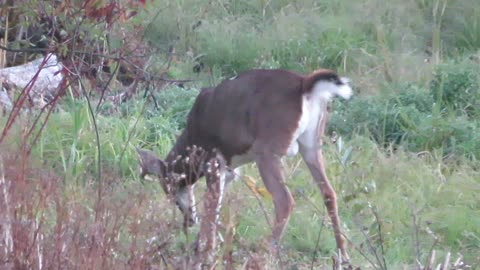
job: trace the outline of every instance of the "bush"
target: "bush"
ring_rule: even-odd
[[[186,89],[178,87],[172,87],[163,90],[156,94],[155,97],[157,102],[158,108],[148,108],[146,115],[147,119],[152,117],[159,116],[169,120],[171,123],[179,129],[183,129],[186,124],[186,119],[189,112],[199,92],[197,89]]]
[[[435,100],[439,102],[442,109],[452,109],[461,113],[465,113],[470,116],[480,116],[478,107],[480,106],[480,73],[478,67],[478,63],[474,63],[468,59],[462,62],[448,62],[438,66],[434,73],[434,78],[431,83],[430,89]]]
[[[329,126],[330,132],[334,130],[341,134],[353,134],[357,133],[370,135],[377,143],[386,146],[392,144],[401,145],[410,151],[418,151],[438,149],[443,149],[444,154],[453,154],[466,155],[473,158],[480,158],[480,122],[471,118],[470,115],[478,115],[478,109],[471,104],[478,104],[478,82],[473,71],[460,69],[455,66],[440,66],[429,90],[414,86],[407,86],[397,94],[385,96],[358,97],[349,102],[336,102],[331,116]],[[441,100],[440,106],[435,102],[436,98]],[[438,78],[444,78],[441,82]]]
[[[145,126],[148,131],[144,141],[146,143],[155,145],[159,144],[164,146],[161,150],[167,150],[169,144],[170,144],[175,140],[175,136],[179,134],[186,125],[187,116],[198,93],[197,89],[184,89],[176,86],[164,89],[155,95],[155,100],[147,104],[147,107],[143,115],[145,118]]]
[[[466,155],[472,157],[480,157],[478,144],[474,140],[478,141],[476,133],[478,133],[478,123],[471,122],[464,117],[442,117],[439,115],[432,115],[434,116],[423,118],[421,119],[415,129],[410,131],[409,139],[405,143],[406,148],[417,151],[425,150],[442,149],[444,155],[453,154]]]
[[[431,97],[427,90],[413,87],[400,92],[397,96],[381,96],[361,97],[354,99],[348,103],[336,103],[335,110],[332,114],[329,126],[331,130],[335,130],[340,133],[344,134],[361,133],[366,133],[379,143],[385,145],[392,143],[399,144],[406,138],[411,137],[411,131],[415,130],[422,118],[427,118],[431,110],[431,102],[430,109],[428,108]]]

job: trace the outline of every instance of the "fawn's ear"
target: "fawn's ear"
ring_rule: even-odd
[[[152,175],[158,177],[162,182],[165,177],[167,169],[167,164],[162,160],[157,157],[152,151],[136,148],[137,153],[138,155],[140,171],[140,175],[143,179],[147,175]]]

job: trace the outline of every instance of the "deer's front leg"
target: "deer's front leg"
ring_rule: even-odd
[[[268,191],[272,194],[275,210],[275,219],[272,231],[272,237],[274,248],[278,245],[282,237],[283,232],[288,221],[289,217],[294,205],[294,200],[289,190],[284,183],[284,178],[282,172],[281,161],[279,155],[260,153],[255,155],[255,161],[257,165],[263,181]]]
[[[336,198],[336,194],[327,177],[325,170],[323,155],[320,148],[316,147],[307,147],[303,145],[300,145],[300,152],[322,194],[327,210],[329,216],[331,220],[334,231],[337,247],[342,254],[342,257],[348,260],[348,255],[345,246],[345,242],[340,227],[340,222]]]

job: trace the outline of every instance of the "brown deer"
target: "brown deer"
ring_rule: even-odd
[[[217,87],[202,89],[189,113],[186,127],[165,159],[161,160],[147,150],[139,150],[141,175],[152,174],[158,177],[165,192],[173,196],[180,209],[184,214],[186,224],[196,222],[192,188],[196,181],[206,174],[206,162],[216,155],[220,155],[226,164],[222,173],[218,174],[222,184],[219,192],[223,192],[223,185],[234,177],[232,170],[244,164],[254,161],[257,165],[262,179],[268,191],[272,194],[275,211],[275,219],[272,231],[272,244],[276,245],[280,240],[294,205],[294,199],[285,184],[282,172],[281,157],[295,155],[300,152],[323,196],[333,227],[337,245],[343,258],[348,258],[343,237],[341,232],[335,193],[327,177],[321,147],[327,121],[327,103],[334,95],[348,99],[353,94],[348,79],[341,77],[334,71],[322,69],[305,76],[286,70],[250,70],[222,82]]]

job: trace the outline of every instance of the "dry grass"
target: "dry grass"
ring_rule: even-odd
[[[102,193],[98,193],[97,185],[90,179],[87,186],[82,188],[64,185],[62,180],[52,172],[32,166],[27,158],[23,159],[9,151],[13,154],[2,154],[0,186],[2,193],[0,206],[1,228],[2,233],[0,255],[0,262],[8,269],[144,269],[161,264],[165,245],[171,242],[172,229],[169,223],[161,219],[163,211],[161,205],[151,201],[154,197],[146,195],[146,190],[142,188],[127,191],[113,174],[104,174],[104,188]]]

